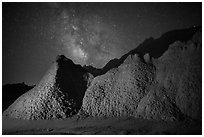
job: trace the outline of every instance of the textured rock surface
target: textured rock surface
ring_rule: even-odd
[[[106,68],[108,71],[104,74],[94,78],[87,70],[97,72],[95,71],[101,71],[90,67],[83,68],[79,65],[76,65],[70,60],[63,56],[59,56],[57,60],[39,84],[31,90],[20,97],[3,113],[3,115],[15,118],[30,119],[41,119],[64,118],[74,115],[79,111],[78,115],[101,116],[131,116],[139,118],[163,120],[168,120],[172,121],[177,120],[181,120],[186,118],[190,118],[198,120],[202,120],[202,46],[201,31],[197,32],[190,41],[186,41],[192,34],[195,30],[189,29],[185,31],[173,31],[168,33],[155,41],[153,38],[148,40],[139,48],[135,48],[138,50],[133,50],[123,56],[119,59],[113,60],[109,62]],[[146,53],[144,49],[149,46],[153,46],[146,51],[151,51],[151,53]],[[157,52],[156,50],[163,46],[164,43],[166,47]],[[185,32],[187,36],[179,36]],[[181,41],[174,41],[181,37]],[[154,59],[151,55],[153,55],[158,58]],[[152,51],[152,47],[158,47]],[[137,51],[144,51],[137,54]],[[174,33],[178,34],[175,37]]]
[[[197,32],[199,33],[196,33],[192,40],[188,41],[188,43],[186,44],[179,42],[172,44],[168,50],[163,56],[159,58],[156,67],[157,65],[157,75],[156,79],[162,87],[164,87],[166,94],[171,100],[171,101],[175,103],[184,114],[191,117],[195,119],[200,119],[201,121],[202,113],[202,63],[201,32]]]
[[[3,115],[14,118],[27,119],[44,119],[61,118],[65,118],[72,115],[77,113],[81,106],[81,105],[85,90],[90,82],[91,75],[87,73],[81,66],[75,64],[70,60],[63,56],[59,56],[57,60],[41,81],[38,85],[31,90],[27,92],[17,99],[8,109],[4,111]]]
[[[128,116],[141,117],[146,119],[175,120],[180,120],[187,117],[201,120],[202,90],[202,68],[201,31],[196,33],[192,39],[186,43],[183,43],[178,41],[170,45],[167,51],[158,59],[153,59],[153,65],[148,54],[147,54],[142,58],[137,55],[131,55],[118,67],[112,69],[105,74],[94,78],[90,86],[87,90],[84,97],[82,109],[88,114],[92,116]]]
[[[152,66],[148,65],[144,62],[136,55],[130,55],[125,61],[122,65],[117,68],[112,69],[105,74],[101,76],[97,77],[92,81],[91,86],[87,90],[83,102],[83,109],[88,113],[93,116],[136,116],[135,111],[140,100],[148,93],[150,84],[153,80],[154,74],[153,75],[154,69]]]
[[[150,89],[151,89],[145,97],[140,101],[136,110],[137,115],[135,116],[138,117],[139,117],[147,119],[153,119],[169,121],[181,120],[185,118],[184,117],[180,110],[178,108],[169,98],[165,93],[165,91],[162,87],[158,87],[157,83],[156,85],[152,85]]]

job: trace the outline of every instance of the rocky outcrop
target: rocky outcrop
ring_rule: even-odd
[[[145,54],[143,58],[137,54],[129,55],[119,67],[113,68],[103,75],[94,78],[90,86],[87,90],[84,97],[82,108],[85,113],[92,116],[131,116],[148,119],[168,120],[172,121],[177,120],[181,120],[187,118],[197,119],[201,120],[202,90],[202,69],[201,30],[195,34],[193,38],[186,43],[178,41],[170,45],[168,49],[160,58],[152,60],[149,54]]]
[[[81,106],[83,97],[86,89],[88,85],[89,85],[91,81],[92,75],[86,72],[80,65],[76,65],[70,60],[65,57],[66,56],[60,55],[62,56],[58,56],[57,60],[52,66],[45,76],[43,78],[39,84],[31,90],[27,92],[17,99],[8,109],[4,111],[3,116],[15,118],[26,119],[44,119],[61,118],[65,118],[73,115],[77,113]]]
[[[169,121],[188,119],[202,120],[202,47],[201,30],[195,33],[198,28],[189,29],[169,32],[156,39],[150,38],[145,41],[135,49],[126,54],[119,59],[111,60],[102,70],[87,66],[82,67],[79,65],[75,65],[72,61],[61,55],[44,77],[40,83],[31,90],[19,97],[8,109],[4,111],[3,116],[7,116],[15,118],[30,119],[41,119],[66,118],[76,114],[87,116],[107,116],[111,117],[120,116],[130,116],[139,118],[163,120]]]
[[[166,91],[166,95],[169,96],[170,100],[175,103],[177,107],[181,110],[182,113],[194,119],[200,119],[201,121],[202,115],[202,64],[201,31],[197,32],[199,33],[196,33],[192,40],[191,40],[186,43],[176,42],[170,46],[167,52],[161,57],[156,61],[157,70],[156,81],[158,81],[159,85],[163,87]]]
[[[136,115],[135,111],[140,100],[149,92],[149,87],[153,81],[154,73],[154,69],[152,65],[148,65],[144,62],[135,54],[128,57],[122,65],[117,68],[112,69],[105,74],[97,77],[92,81],[91,86],[87,90],[83,102],[83,108],[89,115],[96,116],[134,116]]]

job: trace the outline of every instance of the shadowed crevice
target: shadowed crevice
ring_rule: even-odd
[[[74,114],[70,114],[70,110],[69,109],[65,109],[68,110],[65,112],[69,115],[73,115],[76,114],[81,107],[83,99],[87,86],[87,82],[85,79],[85,75],[86,71],[79,65],[75,65],[71,60],[66,58],[64,55],[60,55],[57,60],[58,66],[57,74],[56,79],[56,85],[65,96],[65,98],[63,101],[65,105],[66,108],[70,108],[70,107],[75,109],[73,113]],[[69,103],[66,103],[67,100]],[[73,103],[70,103],[71,101]]]

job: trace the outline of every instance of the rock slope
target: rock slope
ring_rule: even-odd
[[[73,63],[73,62],[62,55],[58,57],[56,61],[38,85],[18,98],[8,109],[4,111],[3,116],[24,119],[43,119],[66,118],[76,114],[80,115],[97,116],[114,117],[129,116],[138,118],[162,120],[169,121],[189,119],[202,120],[202,35],[201,31],[197,27],[184,30],[174,31],[169,32],[156,39],[151,38],[145,41],[135,49],[126,54],[119,59],[111,60],[102,70],[93,68],[89,66],[82,67]],[[94,71],[94,76],[92,75]]]
[[[83,101],[82,110],[89,115],[94,116],[131,116],[149,119],[168,120],[172,121],[177,120],[181,120],[185,118],[190,118],[198,120],[201,120],[202,112],[201,114],[202,94],[202,53],[201,30],[193,36],[192,40],[185,42],[177,41],[170,45],[168,49],[160,58],[152,60],[150,56],[147,53],[143,56],[137,54],[129,55],[121,65],[110,70],[105,74],[94,78],[90,86],[86,92]]]
[[[83,97],[86,89],[90,81],[92,76],[83,69],[80,65],[76,65],[70,60],[65,57],[66,56],[60,55],[62,56],[58,56],[57,60],[52,66],[45,76],[43,78],[39,84],[31,90],[27,92],[17,99],[8,109],[4,111],[3,116],[15,118],[26,119],[45,119],[60,118],[64,118],[68,117],[77,113],[81,106]]]
[[[158,59],[155,63],[157,67],[156,81],[158,82],[158,85],[164,88],[166,96],[168,96],[172,103],[173,102],[180,109],[182,113],[194,119],[198,119],[201,120],[202,118],[202,41],[201,43],[202,38],[201,31],[198,31],[191,40],[186,43],[176,42],[174,44],[170,45],[169,49],[165,52],[163,56]]]
[[[134,116],[137,106],[140,101],[149,91],[149,87],[153,81],[154,73],[154,69],[152,66],[148,65],[144,62],[136,55],[130,55],[121,66],[112,69],[105,74],[94,78],[90,86],[87,90],[83,102],[83,108],[89,115],[96,116]]]

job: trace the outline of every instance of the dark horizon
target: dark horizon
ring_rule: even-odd
[[[2,66],[3,84],[20,83],[24,82],[29,85],[33,85],[38,83],[55,59],[57,55],[62,54],[71,59],[75,64],[86,65],[91,65],[95,67],[101,68],[110,60],[114,58],[119,58],[126,53],[135,48],[145,40],[150,37],[157,38],[166,32],[177,29],[189,28],[195,26],[202,26],[202,2],[190,3],[155,3],[151,2],[145,3],[83,3],[7,3],[3,2],[2,11],[2,59],[3,63]]]

